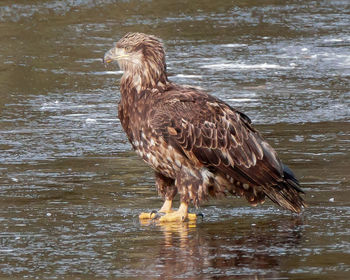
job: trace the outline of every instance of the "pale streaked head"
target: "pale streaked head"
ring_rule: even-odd
[[[163,46],[161,40],[154,36],[141,33],[128,33],[116,43],[113,48],[106,52],[103,59],[105,64],[115,61],[117,61],[121,69],[125,71],[130,70],[137,70],[145,66],[145,64],[149,64],[151,63],[156,65],[151,65],[152,68],[159,68],[158,70],[164,73],[166,69],[165,64],[165,54]]]

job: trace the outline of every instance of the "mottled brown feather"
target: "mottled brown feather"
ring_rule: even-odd
[[[250,185],[251,189],[243,190],[243,194],[246,196],[247,200],[253,204],[264,200],[264,193],[269,190],[270,194],[283,180],[283,171],[281,163],[275,152],[271,147],[241,114],[223,102],[203,92],[196,90],[189,90],[178,86],[166,92],[163,98],[162,108],[157,108],[157,112],[154,116],[154,120],[158,118],[163,114],[167,114],[172,120],[173,128],[181,132],[175,136],[175,140],[183,150],[192,151],[194,157],[200,162],[206,166],[215,167],[218,172],[220,171],[231,176],[241,182]],[[298,195],[287,196],[282,190],[281,195],[269,196],[274,202],[278,203],[284,207],[298,212],[299,207],[292,207],[289,200],[296,199],[300,200],[298,192],[295,193]],[[169,116],[170,109],[167,105],[168,101],[172,99],[173,91],[183,96],[179,99],[171,105],[179,108],[173,111],[174,113]],[[266,186],[256,195],[252,189],[259,186]],[[187,103],[186,96],[189,96],[191,103]],[[186,107],[186,111],[183,111],[184,105],[179,103],[186,103]],[[212,113],[216,112],[220,117]],[[298,203],[302,206],[304,203]]]
[[[228,192],[235,195],[244,196],[253,205],[264,202],[265,196],[285,208],[298,213],[304,205],[299,184],[290,170],[283,165],[273,149],[253,127],[249,118],[222,101],[197,88],[176,85],[168,80],[166,72],[165,54],[161,41],[155,37],[140,33],[128,33],[115,46],[116,50],[110,50],[107,55],[122,51],[125,55],[117,61],[124,71],[121,83],[121,98],[118,115],[122,125],[133,147],[139,154],[156,172],[156,179],[159,192],[170,199],[179,191],[183,201],[191,201],[196,205],[210,196],[221,197]]]

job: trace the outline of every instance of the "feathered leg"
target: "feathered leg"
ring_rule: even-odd
[[[168,199],[166,199],[163,205],[159,211],[157,212],[165,213],[169,213],[173,211],[172,208],[172,200]]]
[[[180,206],[177,211],[167,213],[158,220],[161,222],[174,222],[193,221],[197,219],[197,214],[188,213],[188,205],[191,200],[196,203],[199,200],[195,198],[195,196],[193,192],[194,190],[196,194],[198,189],[202,188],[203,181],[200,179],[196,179],[192,177],[189,178],[186,173],[184,173],[177,177],[176,181],[176,185],[179,189],[181,194],[181,202]]]
[[[182,201],[178,210],[170,213],[165,214],[164,216],[160,217],[159,221],[162,222],[180,222],[185,221],[188,217],[188,204]]]
[[[141,213],[139,216],[140,219],[153,219],[158,217],[160,213],[163,214],[171,213],[173,211],[172,208],[172,201],[174,197],[175,197],[177,193],[177,189],[174,184],[174,180],[166,177],[161,174],[157,172],[155,174],[158,193],[164,197],[165,197],[165,201],[163,205],[159,211],[153,211],[150,213]]]

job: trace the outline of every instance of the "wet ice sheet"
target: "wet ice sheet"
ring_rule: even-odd
[[[120,278],[253,279],[325,279],[334,278],[347,279],[350,272],[349,253],[349,133],[349,36],[346,32],[348,24],[347,1],[300,2],[276,3],[252,1],[245,3],[203,1],[186,5],[181,2],[125,1],[1,1],[0,6],[1,35],[0,75],[0,275],[4,278],[36,278],[40,279],[83,278]],[[243,200],[235,198],[208,202],[200,210],[204,215],[204,220],[194,224],[162,226],[153,223],[144,225],[138,222],[137,213],[159,209],[161,202],[154,188],[152,171],[132,152],[117,118],[120,71],[114,67],[105,68],[102,63],[103,54],[127,31],[141,31],[161,36],[166,47],[170,80],[201,87],[247,114],[278,152],[283,161],[293,169],[302,182],[309,208],[299,217],[268,204],[253,209]]]

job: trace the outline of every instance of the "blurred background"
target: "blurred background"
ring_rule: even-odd
[[[236,1],[177,1],[47,0],[1,0],[0,8],[0,278],[69,279],[104,279],[109,278],[144,279],[328,279],[332,276],[342,280],[350,277],[350,174],[350,106],[350,4],[345,0],[300,1],[296,0]],[[139,212],[157,210],[162,203],[154,187],[153,173],[132,151],[117,118],[117,104],[120,98],[119,81],[122,74],[117,67],[104,68],[102,56],[117,40],[129,31],[150,33],[162,38],[166,48],[169,79],[177,83],[200,86],[248,115],[262,133],[276,149],[284,163],[290,166],[301,181],[309,207],[299,216],[280,209],[269,202],[254,209],[242,199],[230,197],[220,201],[208,201],[200,210],[205,218],[195,224],[161,226],[154,223],[141,224],[137,219]]]

